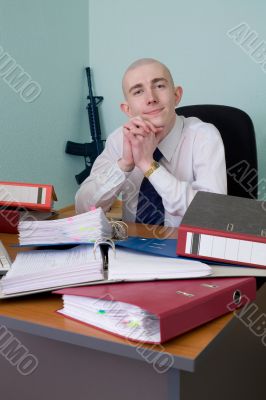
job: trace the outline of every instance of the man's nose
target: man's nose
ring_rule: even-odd
[[[147,104],[151,104],[159,102],[158,101],[157,97],[153,90],[152,89],[148,91],[147,94]]]

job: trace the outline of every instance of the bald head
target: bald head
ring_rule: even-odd
[[[125,85],[126,79],[126,78],[129,72],[139,67],[146,65],[155,63],[161,66],[166,72],[169,78],[169,82],[173,85],[174,88],[174,84],[172,76],[168,68],[162,63],[155,59],[151,58],[143,58],[137,60],[131,64],[129,66],[126,70],[123,76],[122,83],[122,88],[124,95],[125,99],[127,97],[126,84]]]

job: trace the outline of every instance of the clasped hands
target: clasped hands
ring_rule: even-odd
[[[144,174],[149,168],[153,160],[153,154],[157,146],[160,141],[163,128],[154,126],[151,122],[138,117],[134,117],[127,122],[123,127],[123,149],[122,158],[118,162],[119,167],[124,171],[127,172],[131,171],[136,166],[141,169]]]

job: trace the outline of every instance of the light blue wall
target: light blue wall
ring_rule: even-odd
[[[0,76],[0,180],[6,180],[50,183],[54,184],[59,200],[57,207],[61,207],[73,202],[74,194],[78,187],[74,175],[84,168],[83,158],[68,155],[64,152],[66,141],[70,139],[83,142],[89,139],[87,116],[85,108],[87,91],[84,68],[88,63],[89,34],[88,27],[88,0],[69,1],[61,0],[0,0],[0,46],[15,60],[16,64],[21,66],[41,88],[41,94],[32,102],[26,103]]]
[[[266,142],[266,118],[265,114],[266,96],[266,64],[263,72],[261,65],[257,64],[250,56],[227,35],[227,31],[244,22],[258,34],[258,41],[266,41],[266,2],[261,0],[185,0],[112,0],[90,0],[90,61],[95,73],[97,92],[106,96],[102,108],[104,119],[104,131],[106,135],[126,120],[118,108],[122,98],[120,84],[122,75],[126,67],[137,58],[146,57],[154,57],[168,65],[173,74],[176,83],[183,85],[184,93],[181,105],[204,103],[225,104],[241,108],[251,116],[255,126],[257,137],[260,179],[266,178],[266,158],[265,154]],[[266,51],[263,59],[266,63]]]
[[[266,42],[266,2],[259,0],[193,0],[84,0],[0,0],[0,45],[15,61],[41,88],[41,94],[32,102],[26,103],[0,76],[0,172],[0,180],[14,180],[53,183],[59,198],[58,207],[72,203],[77,186],[74,176],[84,168],[83,158],[65,154],[64,150],[67,139],[82,142],[88,141],[88,122],[85,108],[87,91],[84,67],[89,64],[93,70],[95,95],[104,95],[104,101],[100,108],[103,135],[107,135],[126,120],[119,109],[122,96],[120,85],[122,75],[127,65],[139,57],[155,57],[166,63],[172,71],[176,83],[184,87],[183,105],[197,103],[216,103],[232,105],[241,108],[250,114],[254,122],[257,136],[260,178],[265,178],[266,158],[263,151],[266,146],[265,124],[266,84],[266,74],[260,65],[227,35],[227,31],[245,21],[258,35],[258,40]]]

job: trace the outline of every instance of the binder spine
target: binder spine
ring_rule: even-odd
[[[252,277],[248,279],[243,279],[243,282],[234,285],[222,292],[216,292],[219,286],[219,282],[217,285],[209,285],[210,295],[208,299],[203,302],[195,300],[191,306],[180,308],[170,315],[160,315],[161,338],[161,342],[164,342],[188,331],[204,324],[218,317],[236,310],[244,306],[256,298],[256,279]],[[217,277],[216,280],[208,280],[211,282],[217,282]]]
[[[53,205],[53,200],[57,199],[52,185],[42,184],[25,183],[19,182],[0,182],[0,186],[8,187],[12,188],[13,187],[17,187],[23,189],[27,188],[29,189],[34,188],[38,190],[38,195],[36,201],[32,202],[22,201],[18,199],[14,198],[7,200],[0,198],[0,206],[7,206],[19,208],[27,208],[31,210],[44,211],[49,211]]]
[[[249,235],[244,235],[228,232],[214,231],[210,231],[183,225],[179,229],[178,233],[177,254],[181,256],[197,258],[203,260],[212,260],[218,262],[223,262],[246,266],[252,266],[258,268],[266,268],[266,245],[265,238],[261,237],[253,237]]]
[[[206,235],[217,236],[231,239],[235,239],[247,241],[251,242],[266,243],[266,238],[262,233],[259,237],[259,235],[254,235],[241,233],[233,231],[222,230],[208,229],[201,228],[188,225],[181,225],[178,229],[178,241],[180,237],[180,234],[189,233]]]
[[[185,251],[186,247],[187,231],[188,230],[181,225],[178,229],[178,236],[176,253],[179,255],[184,256],[188,256]]]

